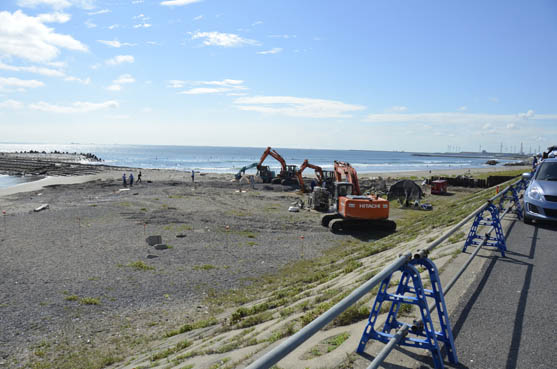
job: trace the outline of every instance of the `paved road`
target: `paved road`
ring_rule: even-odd
[[[513,224],[507,239],[508,251],[504,259],[496,252],[489,257],[477,281],[463,296],[461,307],[451,317],[456,348],[461,363],[456,368],[507,369],[549,369],[557,368],[557,225],[526,225],[518,220]]]

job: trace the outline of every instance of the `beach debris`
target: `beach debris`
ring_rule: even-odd
[[[37,208],[34,209],[34,212],[39,212],[41,211],[49,208],[49,204],[43,204]]]
[[[290,206],[288,209],[289,212],[299,212],[300,209],[298,207],[294,206]]]
[[[169,248],[168,245],[164,244],[158,244],[154,245],[154,248],[158,250],[164,250]]]
[[[186,236],[186,234],[180,233],[181,234],[177,234],[176,237],[177,238],[185,238]]]
[[[162,236],[160,235],[151,235],[146,238],[146,242],[151,246],[156,246],[154,245],[162,244]]]
[[[388,195],[388,200],[390,201],[396,199],[398,199],[401,205],[408,207],[412,201],[420,200],[424,195],[421,187],[411,180],[401,180],[392,185],[389,190]]]

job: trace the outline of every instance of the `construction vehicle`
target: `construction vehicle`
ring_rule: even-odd
[[[316,175],[317,183],[320,184],[323,182],[323,171],[321,167],[313,164],[308,163],[310,162],[306,158],[296,173],[296,175],[300,188],[302,192],[306,192],[306,190],[302,175],[303,171],[307,168],[310,167],[308,168],[314,169]]]
[[[448,186],[447,180],[436,180],[431,182],[431,194],[443,195],[447,194]]]
[[[239,170],[235,176],[236,181],[237,180],[240,180],[247,170],[254,168],[256,168],[258,164],[258,162],[255,162],[251,164],[243,167]]]
[[[356,171],[349,163],[334,161],[334,167],[335,179],[333,193],[333,199],[335,212],[331,214],[327,214],[322,217],[321,223],[335,233],[342,231],[353,230],[363,230],[378,229],[392,231],[396,230],[396,223],[388,219],[389,215],[389,201],[374,195],[362,195]]]
[[[263,153],[257,166],[260,175],[265,182],[268,183],[288,185],[294,184],[296,181],[297,165],[287,165],[286,162],[278,152],[270,147],[268,147]],[[274,172],[270,171],[269,167],[265,167],[262,165],[264,161],[269,154],[281,164],[281,171],[275,179]],[[267,182],[266,179],[270,180]]]

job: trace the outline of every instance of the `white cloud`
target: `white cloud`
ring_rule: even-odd
[[[29,88],[35,88],[44,86],[43,82],[36,80],[25,80],[13,77],[0,77],[0,90],[6,89],[8,90],[15,89],[19,91],[23,91]]]
[[[113,24],[113,25],[106,27],[111,30],[114,29],[121,27],[118,25],[120,24]]]
[[[91,80],[89,77],[84,79],[72,76],[68,76],[63,79],[66,81],[73,82],[77,82],[85,85],[89,85],[91,81]]]
[[[47,6],[51,7],[55,9],[63,9],[69,7],[74,6],[89,10],[89,9],[93,9],[95,0],[18,0],[17,4],[22,7],[26,7],[33,8],[41,6]]]
[[[135,44],[129,43],[123,42],[125,43],[120,42],[117,40],[111,40],[113,41],[107,40],[97,40],[98,42],[103,44],[109,46],[116,48],[119,48],[123,46],[135,46]]]
[[[198,21],[204,18],[204,16],[202,15],[200,15],[193,18],[194,21]]]
[[[414,114],[393,113],[383,114],[369,114],[364,121],[375,123],[424,123],[454,125],[476,124],[481,125],[488,123],[495,123],[506,124],[510,122],[528,119],[539,120],[548,120],[557,119],[557,114],[535,114],[533,110],[530,110],[525,113],[511,114],[491,114],[473,113],[451,112],[418,113]]]
[[[509,129],[516,129],[517,127],[515,123],[510,123],[506,125],[506,128]]]
[[[258,54],[263,55],[273,54],[276,54],[281,52],[284,50],[281,48],[272,48],[272,49],[264,51],[260,51],[256,53]]]
[[[125,84],[134,83],[135,81],[135,79],[129,74],[122,74],[124,75],[120,75],[117,79],[113,81],[113,83],[118,84]]]
[[[529,110],[525,113],[519,113],[518,116],[522,119],[528,119],[534,117],[535,114],[533,110]]]
[[[389,110],[392,112],[404,112],[408,110],[409,109],[405,106],[392,106]]]
[[[118,65],[124,63],[134,63],[135,59],[132,55],[118,55],[106,61],[106,64],[109,65]]]
[[[132,27],[134,28],[148,28],[152,26],[152,24],[146,23],[139,23],[141,24],[137,24]]]
[[[42,101],[34,104],[30,104],[29,106],[31,109],[45,112],[60,113],[83,113],[90,112],[112,108],[118,108],[119,104],[117,101],[112,100],[100,103],[82,102],[76,102],[68,106],[56,105],[48,103]]]
[[[245,97],[236,99],[234,103],[237,105],[238,109],[248,111],[255,111],[263,113],[278,114],[296,117],[319,118],[345,118],[350,117],[349,112],[364,110],[365,106],[348,104],[339,101],[309,98],[304,98],[285,96],[257,96],[253,97]]]
[[[165,1],[162,1],[160,4],[163,6],[183,6],[199,2],[203,1],[201,0],[169,0]]]
[[[268,37],[273,38],[278,38],[287,39],[294,38],[298,37],[296,35],[282,34],[277,34],[273,35],[269,35]]]
[[[499,98],[495,97],[488,97],[488,100],[491,102],[495,103],[499,103],[500,99],[499,101]]]
[[[461,111],[467,111],[468,109],[468,107],[466,106],[461,106],[456,110]]]
[[[203,39],[203,44],[209,46],[233,47],[237,47],[245,45],[260,45],[257,41],[240,37],[239,35],[230,33],[210,32],[195,32],[191,38],[192,40],[199,39]]]
[[[98,26],[89,19],[85,21],[84,24],[87,28],[95,28]]]
[[[186,82],[181,80],[170,80],[168,83],[167,87],[172,88],[183,88]]]
[[[72,4],[70,1],[66,0],[17,0],[17,4],[22,7],[27,7],[34,8],[38,6],[43,6],[41,5],[49,6],[55,9],[63,9],[71,6]]]
[[[64,23],[68,22],[71,18],[71,15],[66,13],[56,12],[55,13],[51,13],[39,14],[37,17],[41,22],[46,23]]]
[[[254,21],[256,22],[252,23],[252,26],[255,26],[263,24],[264,22],[260,20],[257,20],[259,21]]]
[[[134,83],[135,81],[134,77],[129,74],[125,74],[121,75],[111,83],[113,84],[107,87],[107,89],[111,91],[121,91],[122,89],[122,84],[127,84]]]
[[[88,15],[95,15],[106,14],[111,12],[111,10],[107,9],[102,9],[97,11],[91,12],[89,12]]]
[[[117,84],[113,84],[109,86],[108,85],[107,90],[114,91],[121,91],[122,87],[122,86]]]
[[[0,102],[0,109],[14,109],[12,110],[20,109],[24,107],[24,105],[22,102],[14,100],[9,99],[2,102]]]
[[[49,68],[33,66],[28,66],[28,67],[8,65],[0,62],[0,70],[5,70],[17,72],[25,72],[38,74],[51,77],[64,77],[65,73],[59,70]]]
[[[207,87],[196,87],[180,92],[180,94],[194,95],[201,94],[212,94],[248,90],[243,84],[245,82],[241,80],[225,79],[221,81],[198,81],[188,82],[189,85],[198,86],[209,86]],[[180,88],[187,82],[174,80],[172,84],[169,85],[169,87],[174,88]]]
[[[50,28],[45,26],[39,17],[28,16],[19,10],[13,13],[5,11],[0,12],[0,57],[4,56],[9,57],[16,57],[35,62],[47,62],[59,56],[61,48],[77,51],[87,52],[87,47],[79,41],[75,40],[72,36],[56,33]]]

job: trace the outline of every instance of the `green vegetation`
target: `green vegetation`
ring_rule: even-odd
[[[170,337],[173,336],[194,330],[195,329],[205,328],[214,325],[218,323],[217,319],[214,317],[212,317],[205,320],[201,320],[196,322],[192,324],[186,324],[179,328],[179,329],[171,331],[166,333],[166,337]]]
[[[327,348],[327,352],[330,352],[334,350],[344,343],[350,336],[350,332],[344,332],[342,333],[332,337],[328,338],[325,342],[328,346]]]
[[[80,304],[87,305],[100,305],[101,303],[99,298],[88,297],[84,297],[79,300]]]
[[[157,353],[151,356],[150,360],[155,361],[166,358],[171,355],[184,349],[192,345],[192,342],[188,340],[178,342],[174,347],[171,347],[163,351]]]
[[[205,264],[201,265],[197,265],[192,268],[195,270],[206,270],[217,269],[217,267],[211,264]]]
[[[136,261],[125,265],[128,267],[133,268],[133,269],[142,271],[155,270],[155,268],[154,267],[147,264],[142,261]]]

